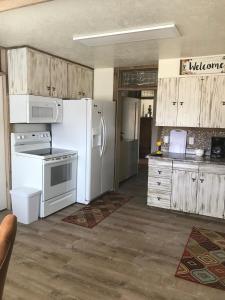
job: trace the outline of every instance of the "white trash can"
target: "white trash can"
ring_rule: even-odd
[[[40,199],[41,191],[33,188],[27,187],[20,187],[22,188],[17,188],[10,191],[11,195],[12,204],[12,208],[13,214],[15,214],[17,217],[18,222],[25,224],[29,224],[37,220],[38,220],[39,213]]]

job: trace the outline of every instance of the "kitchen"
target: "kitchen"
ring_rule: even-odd
[[[18,219],[18,229],[5,287],[5,294],[8,299],[165,299],[224,299],[224,279],[223,275],[225,196],[225,156],[224,53],[224,33],[217,30],[224,25],[223,1],[190,2],[177,1],[173,3],[166,1],[92,1],[42,1],[38,4],[0,12],[1,54],[0,92],[1,106],[1,167],[5,172],[1,176],[1,219],[11,211],[11,206]],[[152,119],[147,144],[151,150],[146,159],[139,160],[140,123],[142,117]],[[154,71],[156,79],[153,85],[145,82],[145,72]],[[142,110],[144,98],[152,100],[153,112]],[[129,73],[132,82],[124,84],[119,73]],[[132,156],[133,167],[128,173],[126,160]],[[127,150],[126,145],[134,143],[134,147]],[[33,214],[34,210],[39,212],[32,219],[29,214]],[[134,84],[136,73],[140,81]],[[128,119],[128,111],[134,118]]]

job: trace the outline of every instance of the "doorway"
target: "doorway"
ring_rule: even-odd
[[[132,69],[119,68],[115,69],[114,86],[114,101],[116,101],[116,140],[115,163],[115,189],[117,190],[122,183],[130,178],[139,174],[140,169],[143,169],[143,165],[147,166],[147,162],[146,155],[155,150],[155,143],[158,137],[159,128],[154,126],[155,122],[155,111],[157,84],[157,68],[144,68],[139,67]],[[136,80],[141,80],[142,84],[137,84]],[[130,79],[132,87],[128,85]],[[126,72],[130,73],[128,77]]]

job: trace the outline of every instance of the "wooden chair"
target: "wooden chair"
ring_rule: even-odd
[[[2,299],[3,292],[7,273],[9,263],[12,251],[17,229],[17,220],[16,216],[10,214],[5,217],[4,218],[0,225],[0,300]]]

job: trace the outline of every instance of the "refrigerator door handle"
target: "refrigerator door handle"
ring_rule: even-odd
[[[103,147],[102,156],[105,152],[106,146],[106,140],[107,130],[105,122],[104,117],[102,118],[103,122],[103,129],[104,127],[103,132]]]
[[[105,139],[104,134],[105,136],[104,130],[105,130],[103,118],[101,116],[101,143],[100,156],[102,157],[104,149],[104,137]]]

